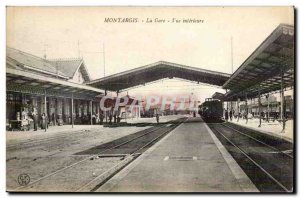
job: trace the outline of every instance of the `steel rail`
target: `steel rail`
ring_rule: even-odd
[[[32,182],[26,186],[22,186],[15,189],[24,189],[29,187],[38,182],[56,174],[68,169],[74,166],[84,162],[89,159],[96,157],[100,154],[109,150],[111,150],[120,146],[128,143],[149,133],[153,132],[163,127],[159,127],[158,129],[156,128],[148,132],[147,133],[140,136],[134,138],[130,140],[117,145],[110,148],[104,150],[97,154],[93,155],[90,156],[72,164],[56,171],[42,177]]]
[[[229,143],[240,151],[245,156],[255,165],[262,171],[272,180],[286,192],[291,192],[291,190],[290,190],[281,183],[275,178],[266,170],[261,166],[245,152],[245,151],[235,144],[228,138],[222,133],[214,127],[214,130],[224,137]]]
[[[177,123],[174,124],[178,125],[169,131],[167,131],[159,135],[154,138],[149,142],[148,142],[134,151],[129,154],[130,155],[141,154],[137,152],[139,151],[146,147],[165,135],[166,134],[170,132],[176,128],[176,127],[185,122],[188,118],[184,119],[186,120],[180,121]],[[86,186],[91,183],[98,179],[99,178],[96,178],[90,181],[86,184],[83,186]],[[95,189],[92,190],[92,192],[93,192],[99,188],[105,183],[101,184],[101,186],[99,186]],[[78,191],[84,187],[80,187],[77,191]]]
[[[281,153],[293,159],[293,156],[280,150],[275,147],[270,145],[255,138],[254,137],[244,133],[230,126],[224,125],[226,124],[221,124],[221,125],[231,129],[239,133],[252,139],[255,141],[260,143],[268,147]]]
[[[148,132],[141,135],[137,137],[131,139],[125,142],[123,142],[117,145],[110,148],[104,150],[99,153],[90,156],[74,163],[65,167],[55,171],[36,180],[32,182],[25,186],[20,186],[14,190],[25,189],[40,181],[41,181],[47,178],[57,174],[74,166],[82,163],[88,160],[89,159],[96,157],[100,154],[105,152],[116,148],[129,143],[136,139],[140,138],[148,134],[156,131],[160,129],[165,127],[164,125],[159,127],[154,127],[153,130],[148,131]],[[165,123],[167,124],[171,123],[169,122]]]

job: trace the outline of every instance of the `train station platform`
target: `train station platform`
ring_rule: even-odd
[[[97,190],[99,192],[257,192],[258,190],[239,166],[200,117],[191,117],[185,122],[180,125],[117,174]]]
[[[102,129],[103,127],[103,125],[74,125],[73,129],[72,126],[73,125],[64,125],[62,126],[52,126],[48,128],[46,132],[45,131],[44,129],[40,129],[40,128],[36,131],[31,130],[27,131],[6,131],[6,139],[7,143],[10,143],[11,140],[15,141],[16,140],[22,140],[33,139],[37,137],[43,137],[43,138],[50,135],[50,136],[54,136],[57,134],[58,134],[66,132],[83,131],[87,131],[95,129]]]
[[[157,123],[156,117],[152,117],[148,118],[131,118],[126,120],[127,123],[131,124],[148,123]],[[175,120],[184,116],[192,116],[187,114],[185,115],[171,115],[159,116],[159,123],[164,123],[168,122],[172,120]]]
[[[233,118],[231,122],[234,124],[240,125],[240,126],[252,129],[256,131],[280,138],[293,143],[293,131],[294,133],[293,126],[293,120],[287,120],[286,123],[285,130],[282,130],[282,123],[281,123],[276,120],[275,121],[271,120],[269,122],[262,120],[261,126],[259,128],[259,119],[256,118],[252,119],[248,119],[248,123],[247,124],[245,119],[241,119],[237,120],[237,118]]]

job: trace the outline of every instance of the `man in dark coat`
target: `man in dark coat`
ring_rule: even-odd
[[[229,111],[225,110],[225,120],[228,121],[228,112]]]
[[[35,107],[33,110],[32,116],[33,115],[34,129],[34,131],[37,131],[37,127],[38,123],[37,124],[38,120],[37,113]]]
[[[100,114],[100,125],[103,125],[104,116],[102,112]]]
[[[115,124],[117,120],[116,119],[116,113],[115,111],[113,118],[114,116],[114,122]]]
[[[112,114],[110,114],[109,117],[109,124],[112,124]]]

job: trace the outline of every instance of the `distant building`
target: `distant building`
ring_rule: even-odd
[[[269,111],[270,117],[274,117],[275,115],[279,116],[281,110],[280,109],[280,98],[276,97],[275,95],[269,94],[269,99],[268,97],[269,103]],[[294,116],[294,100],[292,95],[287,95],[285,96],[284,113],[287,119],[288,118],[293,118]],[[254,98],[252,99],[248,99],[247,105],[248,109],[248,113],[252,114],[257,117],[259,116],[258,98]],[[268,103],[266,96],[262,96],[261,99],[261,112],[267,113]],[[228,102],[228,108],[230,111],[231,107],[231,103],[232,104],[232,108],[235,113],[236,116],[238,111],[237,105],[237,101],[231,101],[233,102]],[[224,94],[217,92],[215,92],[212,96],[212,98],[222,100],[224,99]],[[244,113],[246,109],[246,105],[244,101],[240,101],[239,105],[240,107],[240,113]],[[225,101],[224,100],[223,108],[227,109],[227,102]]]
[[[279,116],[281,111],[280,106],[281,102],[280,101],[277,97],[273,95],[269,95],[269,111],[270,117]],[[284,114],[286,118],[293,118],[294,116],[294,104],[293,97],[290,95],[286,95],[285,98],[284,110]],[[248,112],[258,117],[259,113],[258,98],[254,98],[256,99],[249,100],[247,105],[248,107]],[[261,97],[261,112],[264,112],[265,115],[268,111],[268,105],[267,98],[265,97]],[[243,101],[240,104],[240,112],[244,113],[246,106]],[[235,111],[237,111],[237,109],[236,105],[237,104],[233,105]]]

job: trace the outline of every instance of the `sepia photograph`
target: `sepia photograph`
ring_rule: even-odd
[[[296,192],[295,139],[295,23],[295,6],[213,6],[209,7],[193,6],[6,6],[6,38],[5,55],[6,89],[5,118],[6,154],[5,161],[6,191],[10,193],[38,192],[103,193],[260,193],[292,194]]]

